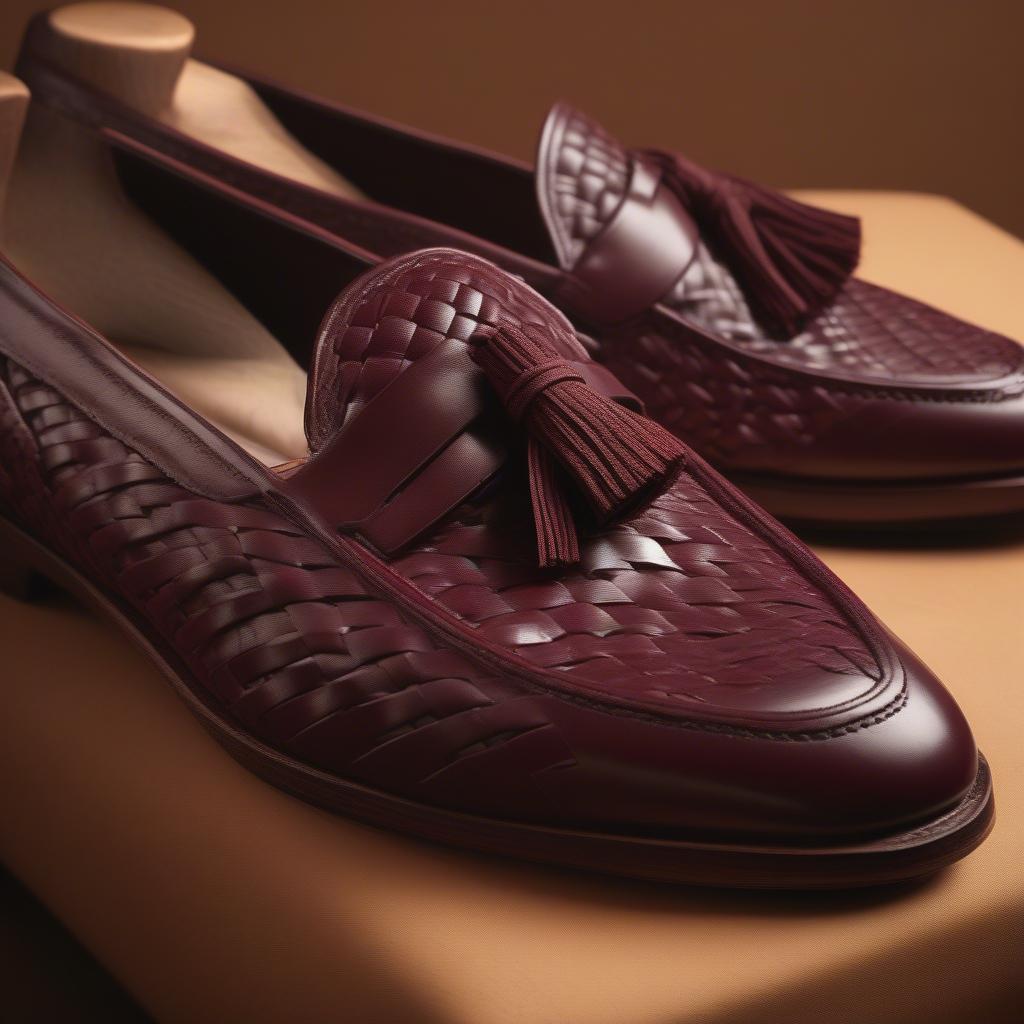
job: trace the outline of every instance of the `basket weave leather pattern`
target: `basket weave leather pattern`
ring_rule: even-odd
[[[580,568],[552,574],[537,569],[519,479],[513,473],[491,499],[468,507],[397,559],[394,567],[490,640],[507,647],[531,663],[586,676],[619,693],[658,695],[677,702],[728,703],[726,688],[774,684],[799,686],[799,679],[821,671],[877,678],[878,670],[861,640],[842,623],[835,607],[778,550],[715,502],[692,475],[686,474],[638,519],[592,537],[583,550]],[[346,323],[324,332],[312,400],[315,406],[343,407],[332,419],[344,423],[407,366],[450,338],[465,342],[480,325],[493,324],[502,311],[543,328],[564,353],[578,359],[586,356],[566,320],[525,286],[462,255],[445,263],[435,258],[374,289]],[[311,420],[319,424],[333,417],[315,412]],[[764,636],[764,644],[750,644],[753,634]]]
[[[880,399],[896,402],[930,401],[937,397],[949,402],[996,401],[1013,399],[1024,391],[1024,376],[997,389],[940,392],[940,396],[916,390],[911,386],[882,388],[866,383],[809,379],[791,374],[783,360],[767,362],[740,351],[730,353],[683,323],[675,324],[647,314],[626,329],[608,332],[603,338],[606,362],[626,385],[643,396],[647,413],[690,443],[713,461],[737,464],[747,457],[771,456],[813,443],[835,423],[842,423],[866,403]]]
[[[768,337],[754,321],[740,288],[727,267],[699,242],[692,262],[661,302],[701,329],[737,343],[769,359],[794,366],[906,383],[974,380],[991,381],[1010,374],[1021,365],[1020,350],[1012,342],[894,292],[854,279],[848,281],[835,301],[793,339]],[[629,153],[592,119],[574,111],[569,116],[557,156],[552,188],[557,199],[552,205],[574,261],[612,218],[625,193],[631,159]]]
[[[386,288],[375,274],[372,287],[355,310],[338,324],[332,311],[328,311],[320,330],[307,412],[308,435],[312,451],[320,450],[326,440],[390,383],[406,366],[426,355],[449,337],[465,343],[479,327],[495,327],[502,316],[543,327],[566,358],[577,360],[589,358],[564,316],[529,289],[514,287],[513,278],[499,272],[482,275],[483,262],[463,254],[440,267],[434,257],[403,272],[401,279]]]
[[[537,569],[514,499],[493,498],[466,510],[397,560],[394,567],[469,626],[527,662],[583,678],[612,695],[649,703],[652,707],[742,703],[743,687],[776,686],[791,696],[823,672],[846,676],[863,688],[880,675],[865,643],[826,594],[802,575],[776,548],[718,505],[688,474],[641,518],[593,537],[585,546],[580,569],[553,575]],[[256,729],[262,717],[287,715],[299,731],[323,707],[318,687],[333,686],[349,644],[361,635],[375,657],[453,658],[391,608],[370,599],[356,577],[269,508],[222,504],[199,498],[163,477],[53,391],[12,365],[9,375],[12,398],[39,448],[45,483],[73,535],[67,541],[150,613],[172,616],[155,624],[202,657],[197,670],[212,673],[212,691],[231,702],[231,709]],[[427,307],[434,321],[463,330],[472,310],[503,301],[448,269],[413,272],[375,300],[393,321],[400,295],[426,292],[458,295],[461,309],[438,321],[436,303]],[[311,628],[330,645],[309,662],[310,651],[300,644],[301,672],[283,654],[291,647],[280,638]],[[363,326],[364,358],[394,341],[393,323],[379,335]],[[459,657],[458,676],[473,680],[472,701],[487,674]],[[269,643],[284,676],[251,678],[243,667],[266,671]],[[398,373],[406,362],[386,357],[378,364]],[[162,598],[150,607],[149,592],[163,587]]]
[[[574,111],[566,119],[550,183],[552,206],[558,217],[554,229],[558,231],[569,261],[575,263],[608,222],[625,197],[630,173],[630,159],[624,149],[598,124]]]
[[[512,683],[506,684],[454,650],[442,649],[389,602],[374,599],[351,571],[277,513],[252,503],[222,504],[187,492],[101,429],[49,387],[8,362],[0,401],[5,497],[24,518],[47,506],[56,510],[48,532],[73,561],[139,609],[203,682],[212,700],[261,738],[323,767],[409,793],[469,755],[483,751],[489,759],[533,772],[568,759],[567,751],[545,719]],[[542,733],[506,755],[501,747],[538,729]],[[429,729],[429,744],[419,742],[420,730],[442,723],[447,727]]]
[[[479,803],[481,777],[500,789],[502,812],[541,820],[565,813],[549,801],[557,790],[521,784],[576,765],[576,755],[531,687],[463,655],[369,591],[357,575],[277,512],[256,501],[225,503],[198,496],[177,484],[101,428],[55,390],[9,360],[3,368],[0,407],[3,500],[84,572],[139,611],[201,683],[210,701],[276,748],[338,774],[438,804],[494,813],[495,800]],[[822,673],[849,678],[851,700],[877,682],[880,671],[862,639],[832,603],[767,544],[716,506],[692,480],[686,480],[641,519],[589,542],[579,571],[556,579],[540,570],[485,503],[470,507],[393,566],[461,618],[468,630],[506,647],[517,661],[585,679],[599,690],[685,711],[687,702],[731,704],[746,686],[778,688],[781,701],[815,705]],[[737,673],[728,686],[718,684],[725,670]]]

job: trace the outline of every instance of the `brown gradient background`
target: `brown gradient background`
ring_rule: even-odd
[[[587,108],[629,143],[677,147],[698,160],[782,186],[905,189],[949,195],[1020,235],[1024,235],[1024,6],[1016,0],[688,0],[473,2],[299,0],[183,0],[170,4],[197,24],[197,52],[246,65],[350,104],[521,156],[530,156],[544,111],[560,96]],[[10,67],[27,15],[57,5],[36,0],[4,0],[0,7],[0,61]]]

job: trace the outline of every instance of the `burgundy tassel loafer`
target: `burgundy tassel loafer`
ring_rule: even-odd
[[[625,149],[590,118],[564,105],[555,106],[544,128],[535,172],[517,162],[397,126],[238,72],[296,140],[371,198],[331,195],[213,149],[158,119],[138,114],[51,66],[36,50],[30,30],[18,68],[38,99],[80,120],[114,129],[385,257],[427,245],[450,245],[486,256],[528,281],[597,339],[590,352],[642,399],[649,415],[695,448],[773,512],[795,521],[826,523],[909,523],[1024,511],[1024,352],[1016,343],[854,276],[860,242],[858,221],[803,204],[739,178],[710,171],[672,153]]]
[[[296,232],[260,249],[252,210],[192,179],[192,254],[270,310],[279,336],[310,369],[305,423],[310,455],[275,469],[261,463],[81,321],[47,298],[6,259],[0,261],[0,516],[6,560],[51,577],[98,605],[147,651],[202,722],[242,763],[285,790],[360,820],[455,845],[548,863],[676,882],[798,888],[873,884],[922,875],[960,858],[985,838],[994,814],[989,773],[960,711],[941,685],[805,547],[666,430],[642,416],[637,396],[589,353],[566,319],[527,285],[476,256],[438,249],[397,257],[356,278],[330,307],[310,347],[307,305],[330,269],[300,260],[308,236]],[[188,177],[142,188],[155,165],[131,167],[120,157],[128,193],[170,204]],[[340,285],[359,265],[322,239]],[[247,250],[257,280],[244,290],[238,255]],[[213,218],[218,203],[229,213],[232,232]]]

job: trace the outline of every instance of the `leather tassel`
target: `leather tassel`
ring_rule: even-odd
[[[559,480],[559,468],[538,440],[530,438],[528,445],[528,470],[539,563],[543,567],[575,565],[580,557],[578,538],[569,503]]]
[[[580,559],[576,531],[563,479],[585,499],[599,524],[605,525],[645,506],[668,486],[684,455],[681,443],[659,425],[591,389],[578,372],[550,346],[516,325],[507,325],[486,336],[473,337],[473,355],[488,377],[512,418],[524,424],[530,438],[528,466],[540,565],[572,564]]]
[[[744,179],[709,171],[679,156],[653,152],[644,155],[657,162],[708,240],[713,252],[727,264],[742,288],[754,314],[762,326],[780,337],[790,338],[798,334],[813,316],[832,300],[859,263],[861,232],[859,219],[805,204]]]

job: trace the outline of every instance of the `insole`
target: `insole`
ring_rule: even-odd
[[[120,344],[118,348],[202,416],[215,425],[263,463],[273,467],[308,455],[303,425],[306,378],[302,371],[275,360],[263,358],[218,358],[170,353],[139,346]]]

